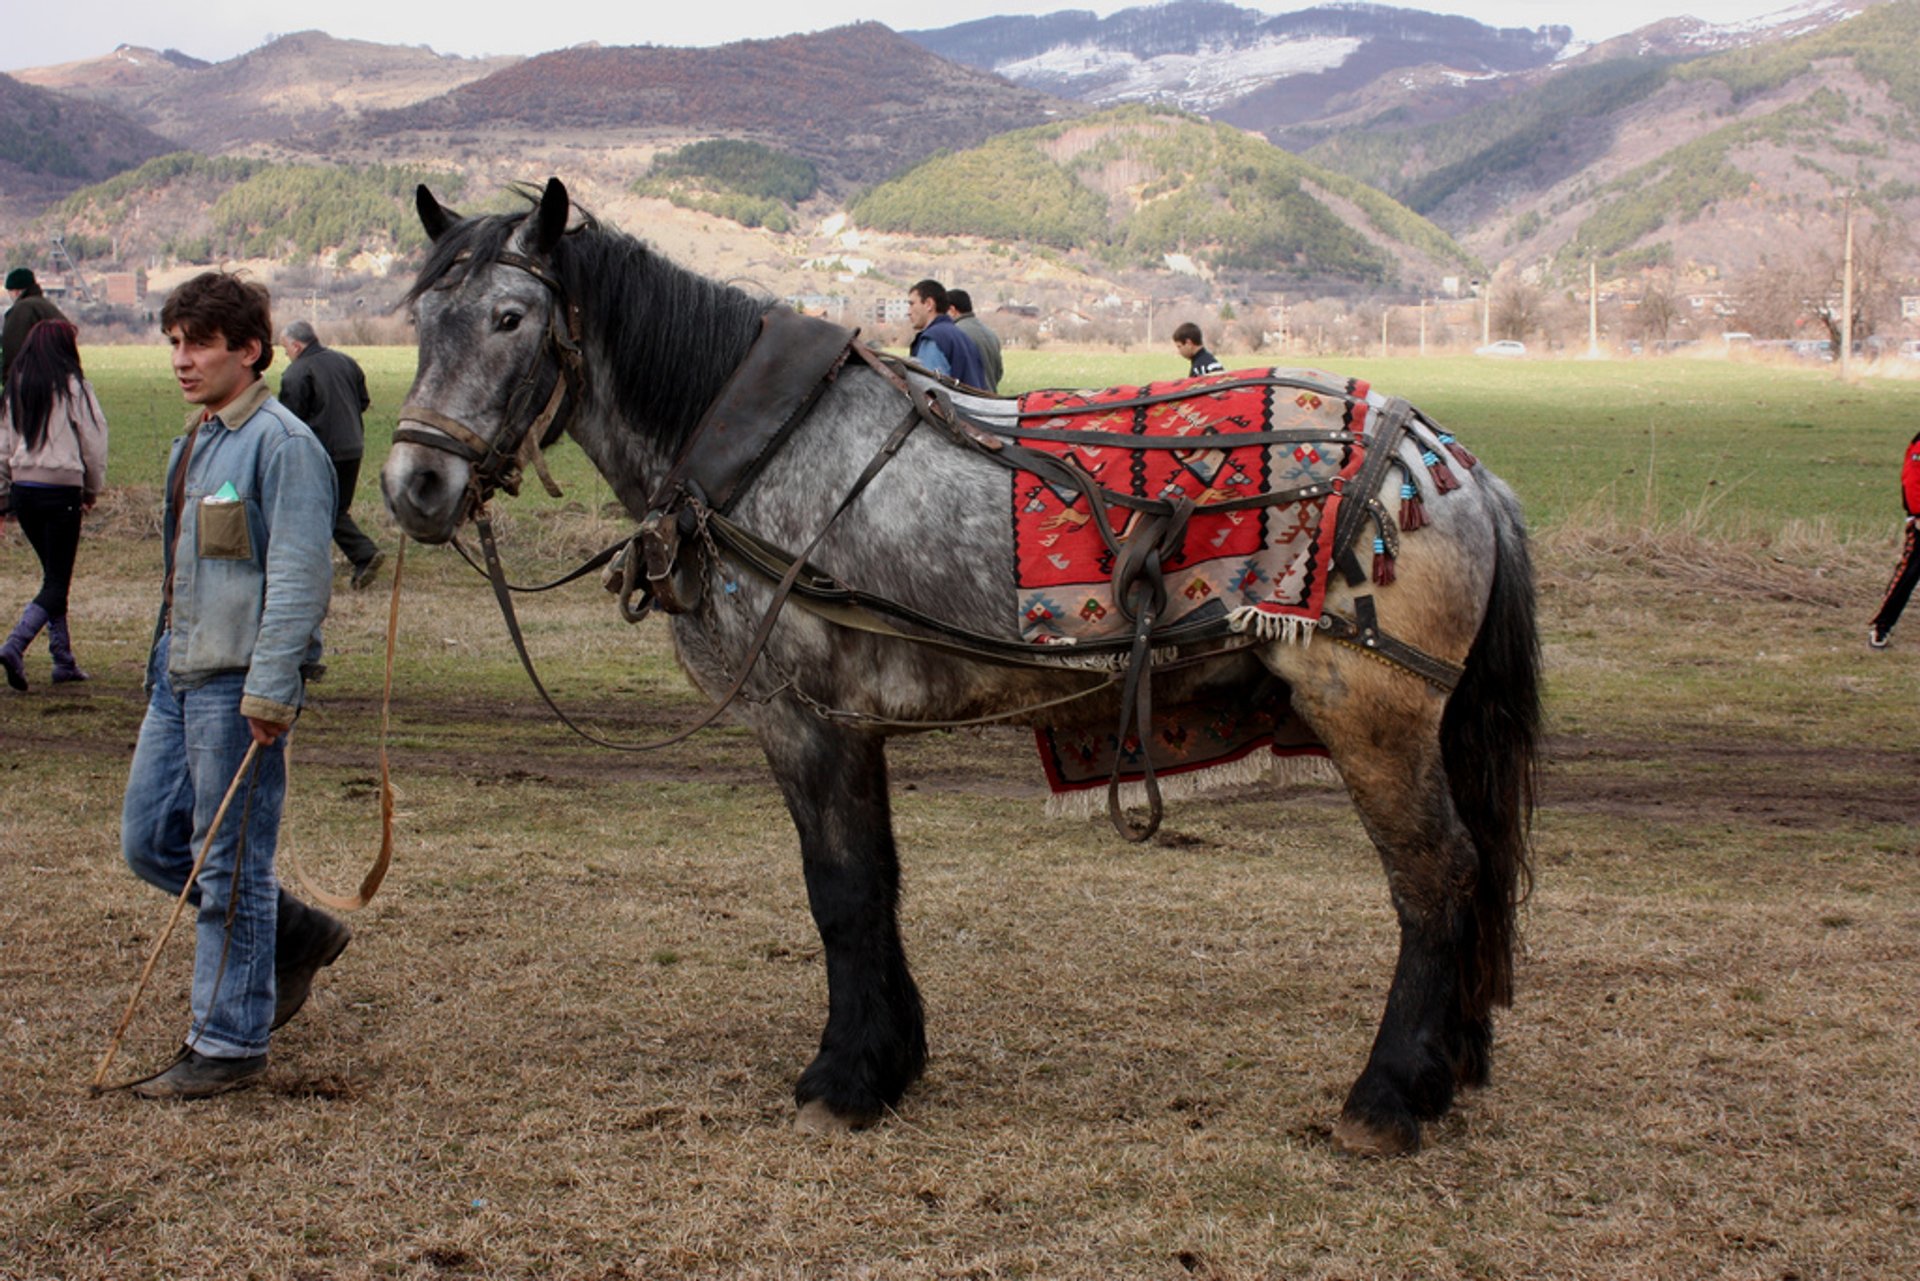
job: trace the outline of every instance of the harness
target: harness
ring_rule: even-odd
[[[559,496],[539,452],[564,430],[584,377],[578,311],[547,267],[519,254],[502,254],[498,261],[534,274],[555,296],[547,333],[554,366],[541,411],[526,414],[543,390],[534,371],[521,380],[508,407],[527,416],[508,420],[494,443],[439,412],[409,403],[400,416],[434,429],[400,428],[394,438],[456,454],[470,463],[469,502],[483,546],[485,568],[522,663],[538,693],[564,724],[592,742],[624,751],[656,750],[685,740],[712,723],[744,690],[788,601],[833,624],[987,663],[1074,673],[1090,680],[1082,690],[1033,706],[964,721],[906,722],[827,707],[788,682],[782,688],[824,718],[898,729],[948,728],[1011,719],[1120,688],[1119,741],[1149,732],[1152,674],[1267,643],[1266,635],[1234,625],[1224,609],[1203,609],[1174,624],[1161,624],[1168,603],[1162,561],[1179,549],[1193,514],[1277,506],[1330,494],[1343,494],[1330,555],[1352,587],[1368,580],[1353,547],[1368,519],[1377,527],[1374,581],[1389,583],[1398,527],[1375,497],[1417,415],[1406,401],[1394,399],[1370,415],[1367,432],[1286,430],[1234,434],[1233,444],[1362,444],[1367,454],[1353,477],[1210,503],[1146,498],[1105,488],[1074,462],[1025,443],[1059,440],[1136,449],[1189,449],[1191,439],[1061,431],[1022,423],[1057,411],[1017,412],[1014,426],[982,423],[954,406],[950,378],[916,391],[906,371],[937,375],[867,348],[855,331],[775,306],[764,314],[760,333],[654,493],[638,529],[548,588],[605,565],[623,617],[635,623],[653,611],[687,614],[702,604],[708,559],[723,558],[771,585],[772,593],[729,688],[698,722],[666,739],[640,744],[613,743],[574,724],[549,696],[525,648],[485,504],[495,487],[516,495],[523,467],[531,461],[552,495]],[[1115,597],[1129,632],[1059,647],[979,632],[842,583],[807,560],[839,518],[922,425],[999,466],[1033,473],[1082,496],[1112,554]],[[793,553],[737,524],[729,513],[837,378],[854,359],[892,386],[906,402],[902,417],[805,547]],[[1380,631],[1371,595],[1358,595],[1352,617],[1322,610],[1314,629],[1449,692],[1463,676],[1461,667]],[[1122,812],[1117,764],[1108,789],[1109,816],[1130,842],[1153,835],[1164,809],[1150,762],[1144,773],[1148,818],[1137,826]],[[1432,441],[1415,435],[1442,492],[1457,484],[1435,451],[1444,445],[1467,466],[1471,456],[1431,429]],[[1266,385],[1344,396],[1339,390],[1271,374],[1210,385],[1214,388]],[[1420,499],[1410,477],[1403,486],[1402,527],[1417,528]],[[1168,394],[1102,404],[1102,409],[1148,406],[1182,398]],[[1116,507],[1129,513],[1127,528],[1116,535],[1107,516]]]

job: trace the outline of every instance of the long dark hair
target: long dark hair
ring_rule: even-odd
[[[38,449],[44,439],[55,398],[84,375],[77,347],[77,328],[65,320],[50,319],[39,322],[30,331],[10,371],[6,389],[7,406],[14,427],[30,448]]]

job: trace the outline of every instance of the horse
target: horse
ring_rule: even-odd
[[[804,395],[787,391],[773,444],[762,442],[725,504],[686,482],[687,452],[723,397],[755,399],[740,377],[777,305],[673,264],[642,241],[598,223],[553,178],[518,212],[462,217],[421,185],[415,203],[431,245],[407,300],[418,329],[418,369],[380,480],[386,504],[407,537],[444,543],[563,434],[579,446],[644,530],[648,581],[677,604],[669,622],[678,660],[701,692],[733,707],[764,753],[798,833],[808,901],[824,952],[829,1008],[817,1052],[794,1084],[797,1129],[843,1132],[880,1122],[921,1074],[928,1057],[923,1009],[898,928],[900,868],[889,808],[886,742],[894,734],[995,715],[1026,725],[1110,715],[1136,693],[1118,674],[1137,665],[1161,701],[1282,683],[1295,713],[1322,743],[1379,855],[1398,924],[1398,956],[1377,1034],[1332,1130],[1336,1147],[1361,1156],[1409,1153],[1464,1088],[1489,1082],[1495,1008],[1512,1004],[1516,909],[1532,888],[1529,845],[1540,722],[1540,657],[1527,535],[1515,494],[1483,465],[1461,467],[1436,487],[1435,429],[1416,414],[1388,451],[1393,466],[1347,478],[1352,510],[1382,512],[1393,496],[1425,498],[1425,529],[1400,539],[1393,583],[1331,574],[1321,620],[1361,618],[1343,632],[1241,636],[1159,670],[1160,634],[1099,665],[995,660],[1020,646],[1005,568],[1011,561],[1007,468],[992,453],[1014,442],[1012,403],[855,349]],[[848,609],[794,607],[801,579],[858,586],[858,600],[886,602],[895,623],[860,627]],[[977,644],[927,643],[932,620],[964,620]],[[723,504],[734,540],[715,541]],[[755,567],[753,547],[787,549]],[[1073,699],[1104,680],[1079,712]]]

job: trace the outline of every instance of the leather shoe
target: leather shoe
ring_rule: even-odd
[[[299,937],[280,949],[276,956],[276,1002],[271,1029],[278,1029],[294,1017],[306,1003],[316,974],[337,959],[352,939],[352,931],[345,923],[310,906]]]
[[[373,581],[384,561],[384,552],[377,550],[364,563],[354,567],[351,578],[351,587],[356,590],[363,589]]]
[[[265,1073],[268,1062],[267,1054],[238,1058],[217,1058],[183,1047],[174,1061],[167,1069],[130,1087],[132,1093],[139,1097],[158,1100],[190,1100],[211,1097],[252,1085]]]

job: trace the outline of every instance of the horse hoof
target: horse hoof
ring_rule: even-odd
[[[844,1115],[835,1111],[821,1099],[813,1099],[802,1105],[795,1118],[794,1127],[799,1132],[825,1135],[849,1133],[865,1128],[871,1124],[871,1119]]]
[[[1420,1142],[1418,1124],[1410,1121],[1403,1124],[1374,1124],[1344,1114],[1333,1129],[1333,1139],[1336,1147],[1349,1155],[1379,1158],[1406,1155],[1417,1151]]]

